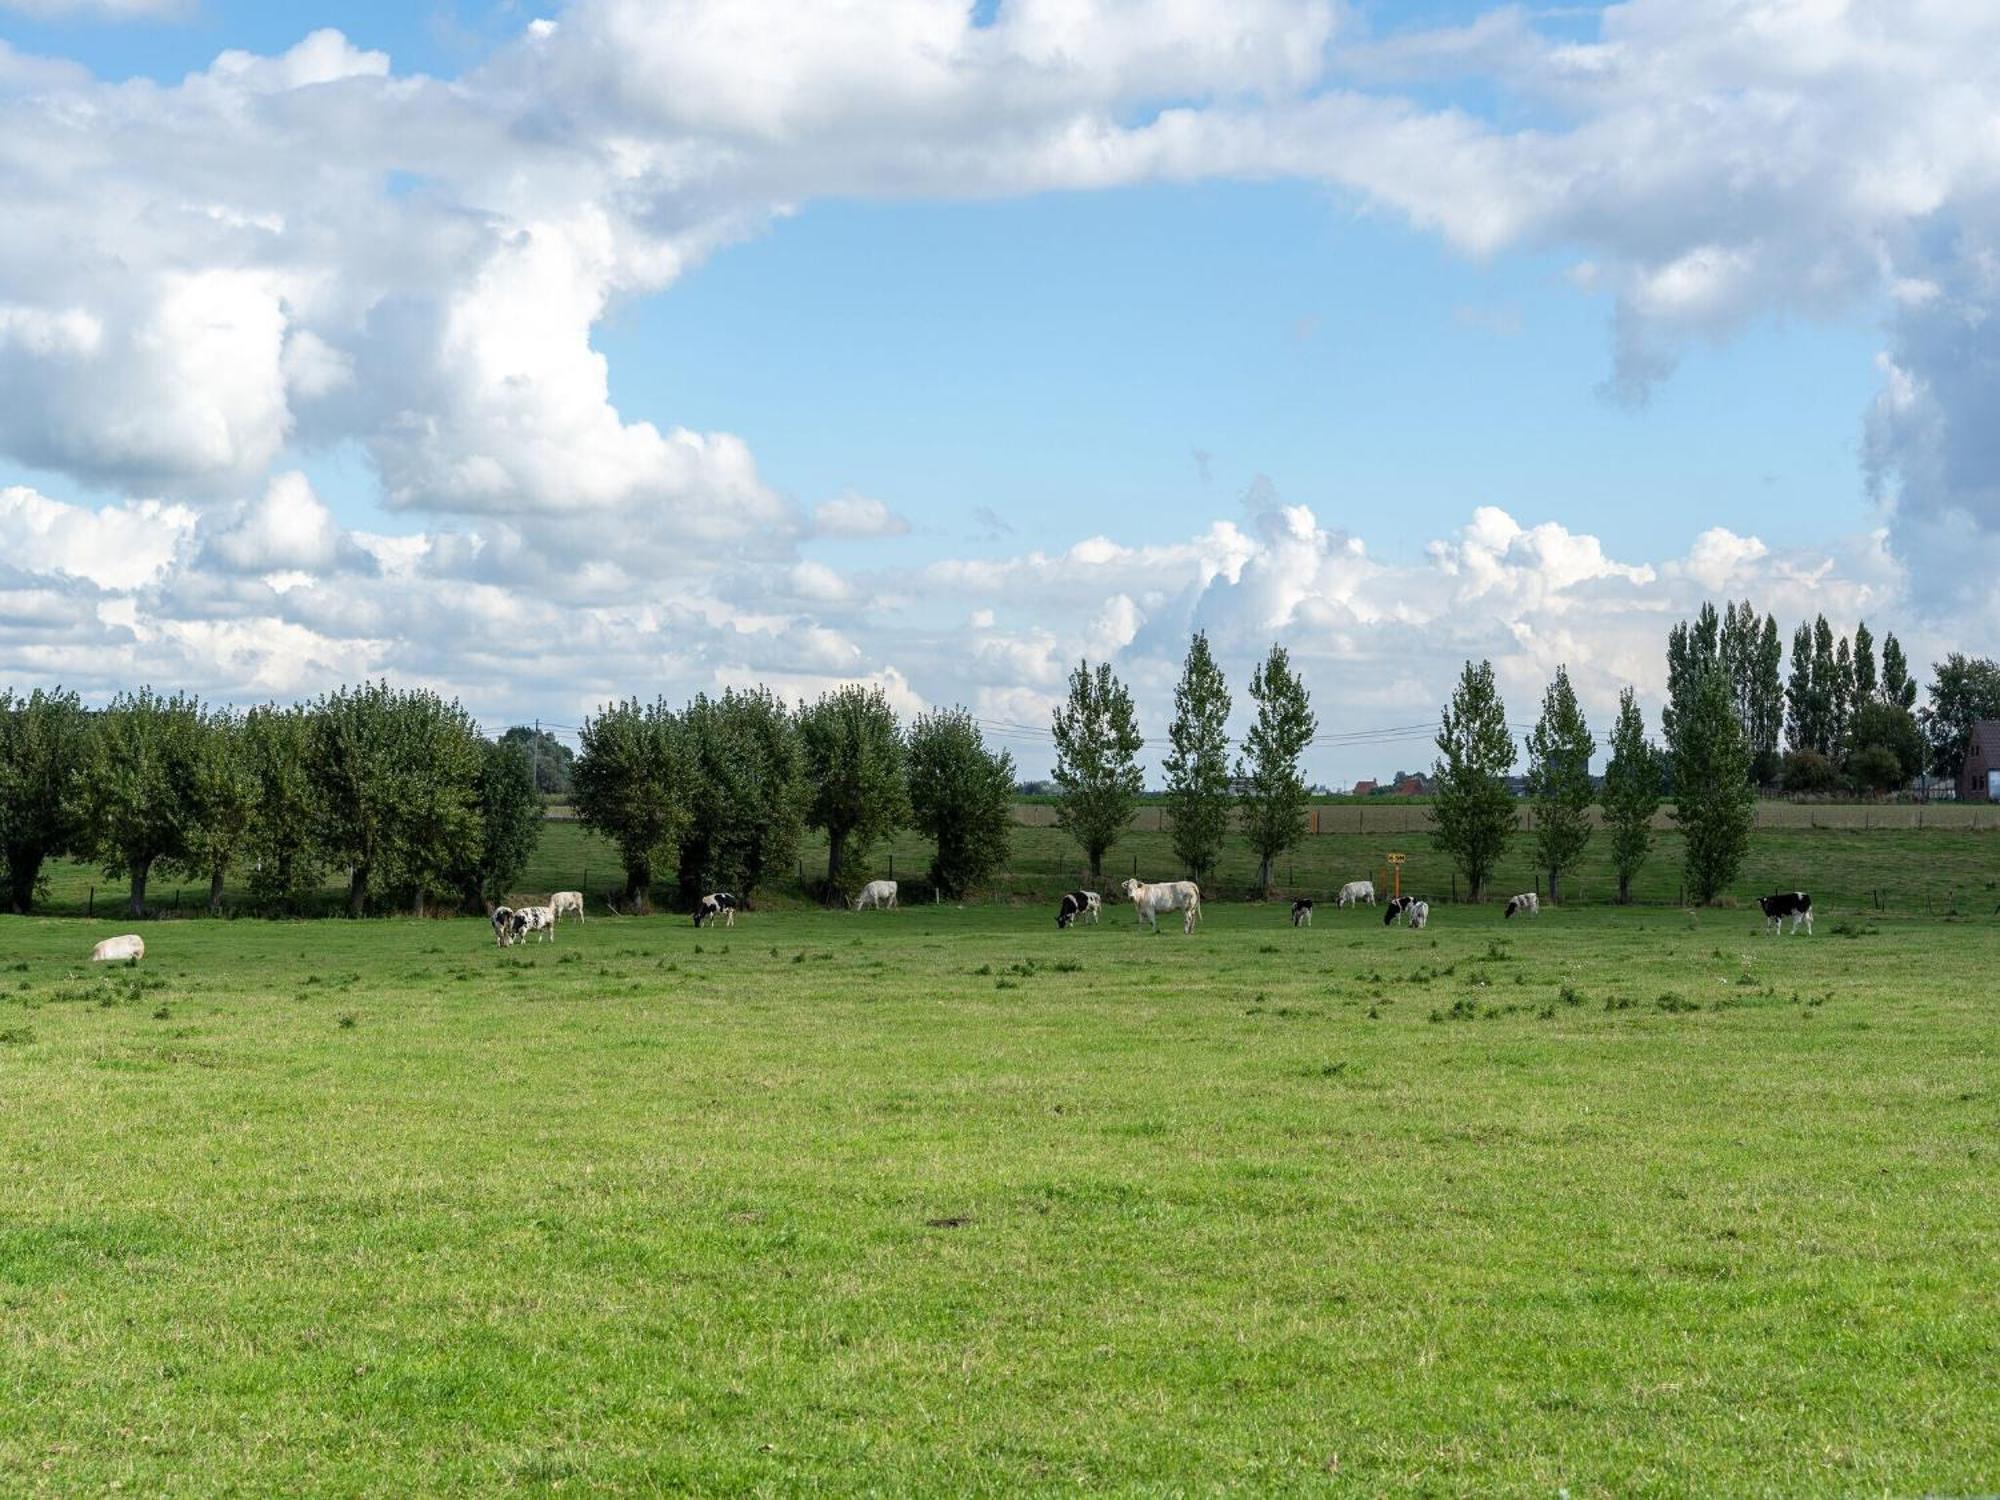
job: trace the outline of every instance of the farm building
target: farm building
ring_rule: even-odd
[[[1959,783],[1959,799],[1965,801],[1983,801],[2000,802],[2000,720],[1983,720],[1974,722]]]

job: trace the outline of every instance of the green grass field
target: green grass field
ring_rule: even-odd
[[[594,920],[545,945],[499,953],[477,921],[151,923],[144,964],[92,972],[78,958],[120,923],[8,918],[0,929],[0,1493],[163,1494],[1258,1492],[1587,1495],[1945,1494],[1992,1490],[2000,1476],[2000,1094],[1995,1082],[2000,923],[1822,915],[1816,938],[1760,939],[1752,913],[1573,909],[1507,925],[1492,908],[1444,910],[1424,934],[1329,912],[1297,932],[1272,907],[1216,905],[1195,937],[1143,935],[1115,908],[1101,927],[1058,934],[1047,912],[999,905],[861,915],[775,909],[699,934],[684,919]]]

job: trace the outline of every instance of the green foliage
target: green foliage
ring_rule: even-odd
[[[1169,751],[1164,760],[1165,804],[1170,818],[1172,845],[1179,862],[1199,881],[1211,876],[1229,826],[1231,802],[1226,722],[1232,704],[1222,672],[1214,660],[1205,633],[1194,634],[1175,695],[1175,716],[1169,731]]]
[[[1767,614],[1761,628],[1754,659],[1749,735],[1753,756],[1753,777],[1760,785],[1770,783],[1778,774],[1785,704],[1782,676],[1783,646],[1775,617]]]
[[[1260,888],[1270,888],[1274,859],[1295,846],[1304,835],[1308,796],[1302,769],[1303,756],[1316,731],[1316,722],[1302,678],[1291,669],[1287,649],[1275,643],[1266,659],[1253,674],[1249,690],[1256,707],[1256,716],[1244,742],[1237,772],[1243,783],[1241,798],[1245,830],[1260,863]]]
[[[1923,769],[1926,747],[1922,731],[1914,714],[1877,696],[1857,706],[1850,725],[1849,742],[1852,748],[1848,768],[1850,777],[1869,790],[1893,791],[1916,777]],[[1870,759],[1867,776],[1858,776],[1856,762],[1873,751],[1886,754],[1896,767],[1893,777],[1879,755]]]
[[[1435,767],[1432,846],[1449,856],[1468,882],[1470,900],[1483,900],[1493,867],[1502,856],[1515,828],[1515,805],[1505,783],[1517,756],[1490,662],[1467,663],[1444,714],[1436,743],[1440,756]]]
[[[24,697],[0,690],[0,866],[4,866],[9,908],[18,914],[30,911],[46,860],[69,852],[82,838],[80,784],[90,751],[90,722],[76,692],[36,689]]]
[[[183,850],[173,865],[191,880],[209,880],[208,906],[212,913],[220,912],[225,879],[247,849],[257,808],[258,786],[249,758],[245,720],[226,708],[202,714],[194,731],[189,818]]]
[[[1750,752],[1731,699],[1730,683],[1722,672],[1713,669],[1700,679],[1682,722],[1680,742],[1674,761],[1675,819],[1685,837],[1684,873],[1690,896],[1698,905],[1711,901],[1735,879],[1746,856],[1754,814],[1754,792],[1749,779]]]
[[[574,752],[547,731],[538,732],[533,726],[517,725],[505,730],[498,743],[514,750],[525,759],[531,768],[534,791],[543,796],[566,797],[572,792]]]
[[[489,902],[500,902],[517,883],[533,855],[543,827],[543,814],[529,753],[519,739],[510,744],[504,735],[499,742],[482,744],[475,793],[480,828],[474,858],[454,872],[467,908],[479,911]]]
[[[321,843],[329,859],[350,867],[348,911],[361,916],[371,901],[392,892],[418,910],[427,897],[454,891],[454,876],[476,862],[481,833],[477,797],[485,749],[474,724],[462,708],[427,690],[399,690],[377,681],[323,695],[309,712],[308,746]]]
[[[1004,866],[1011,850],[1015,767],[1009,752],[989,752],[969,712],[958,707],[919,715],[911,727],[908,751],[908,789],[914,826],[936,844],[929,877],[938,891],[947,898],[960,899]]]
[[[1879,793],[1890,793],[1907,783],[1901,762],[1895,751],[1882,744],[1871,744],[1856,750],[1850,755],[1847,767],[1848,780],[1857,790]]]
[[[1662,712],[1663,733],[1671,754],[1678,741],[1680,725],[1690,710],[1694,694],[1702,677],[1721,660],[1721,634],[1720,619],[1712,603],[1703,602],[1694,623],[1679,622],[1670,629],[1667,649],[1668,681],[1667,701]]]
[[[1055,803],[1057,825],[1077,841],[1088,857],[1092,878],[1101,879],[1103,856],[1130,824],[1143,784],[1136,757],[1143,744],[1129,692],[1104,663],[1093,672],[1085,661],[1070,675],[1068,700],[1053,715],[1052,731],[1056,754],[1054,778],[1060,790]]]
[[[1879,688],[1874,641],[1865,621],[1857,622],[1853,640],[1852,663],[1853,700],[1856,713],[1863,705],[1877,700]]]
[[[1526,743],[1529,755],[1528,788],[1534,810],[1536,859],[1548,875],[1549,900],[1559,903],[1562,877],[1579,863],[1593,835],[1590,810],[1594,792],[1589,766],[1595,744],[1564,667],[1560,666],[1545,695],[1541,716]]]
[[[647,704],[631,699],[606,706],[582,725],[579,752],[572,769],[574,803],[581,823],[615,845],[625,872],[625,900],[632,909],[643,911],[649,906],[654,864],[674,848],[690,817],[690,760],[680,722],[662,701]]]
[[[1619,713],[1612,733],[1610,758],[1606,769],[1603,802],[1621,905],[1630,901],[1632,881],[1650,854],[1655,839],[1651,821],[1660,806],[1665,767],[1660,751],[1646,738],[1644,721],[1634,689],[1621,691]]]
[[[1991,659],[1973,658],[1955,652],[1933,668],[1934,676],[1928,690],[1928,703],[1919,716],[1928,747],[1932,774],[1956,779],[1962,770],[1973,726],[1979,720],[2000,719],[2000,664]]]
[[[252,709],[244,719],[243,756],[254,790],[254,805],[247,838],[250,889],[261,899],[285,910],[300,910],[320,888],[325,862],[319,838],[323,826],[319,783],[313,772],[312,721],[304,708],[267,705]]]
[[[683,713],[693,763],[689,821],[679,841],[678,880],[682,901],[690,907],[706,893],[726,888],[745,898],[795,857],[804,823],[807,790],[803,743],[795,717],[772,693],[762,687],[750,691],[726,690],[719,700],[698,694]]]
[[[1897,638],[1891,633],[1885,637],[1882,649],[1881,696],[1890,705],[1914,711],[1918,690],[1917,684],[1909,670],[1905,655]]]
[[[827,694],[801,712],[799,723],[808,796],[806,824],[826,832],[829,851],[827,880],[830,893],[842,897],[860,877],[849,870],[865,861],[871,846],[903,825],[909,817],[904,744],[897,716],[879,687],[850,684]]]
[[[1839,769],[1830,758],[1816,750],[1801,749],[1788,752],[1783,761],[1782,787],[1788,794],[1818,794],[1834,791],[1842,784]]]
[[[80,796],[84,846],[110,877],[130,877],[129,914],[144,916],[147,882],[156,863],[177,861],[187,850],[189,836],[199,814],[194,783],[203,722],[199,701],[182,693],[163,697],[146,687],[120,695],[96,717]]]

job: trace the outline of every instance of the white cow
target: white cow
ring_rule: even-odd
[[[1526,892],[1510,898],[1506,905],[1504,916],[1509,919],[1518,914],[1530,917],[1539,917],[1539,898],[1535,892]]]
[[[898,882],[891,880],[873,880],[864,885],[853,904],[853,910],[858,911],[866,909],[897,909]]]
[[[525,941],[528,933],[533,932],[538,934],[537,941],[555,941],[555,917],[549,906],[527,906],[513,910],[512,917],[511,935],[514,940]]]
[[[585,920],[584,899],[581,891],[557,891],[549,897],[548,907],[557,919],[566,913],[573,912],[579,921]]]
[[[1419,900],[1413,900],[1405,909],[1405,915],[1408,926],[1413,929],[1421,929],[1426,926],[1430,911],[1429,903]]]
[[[1158,930],[1157,918],[1160,913],[1178,911],[1184,912],[1184,933],[1191,933],[1201,915],[1201,898],[1198,886],[1194,881],[1179,881],[1151,884],[1128,878],[1122,884],[1121,888],[1126,897],[1134,903],[1139,920]]]
[[[1340,890],[1337,900],[1337,907],[1344,908],[1364,902],[1372,906],[1376,904],[1376,892],[1373,882],[1369,880],[1347,882]]]
[[[142,937],[136,934],[127,934],[106,939],[96,944],[91,953],[91,962],[110,961],[135,961],[144,957],[145,947]]]

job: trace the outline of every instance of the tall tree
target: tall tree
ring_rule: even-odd
[[[81,797],[87,847],[110,877],[130,877],[129,913],[144,916],[148,880],[156,864],[175,861],[185,852],[188,834],[195,817],[194,774],[201,715],[199,701],[184,694],[162,697],[148,687],[120,695],[96,719]]]
[[[1857,623],[1853,639],[1853,692],[1855,708],[1877,699],[1879,687],[1874,640],[1864,620]]]
[[[572,769],[575,805],[582,824],[617,846],[625,874],[624,900],[632,911],[649,909],[655,863],[676,846],[679,834],[689,816],[689,760],[679,719],[660,701],[648,704],[630,699],[608,705],[586,720],[580,732],[580,749]]]
[[[1579,863],[1593,833],[1589,810],[1595,793],[1588,767],[1595,743],[1567,675],[1566,666],[1560,666],[1544,697],[1541,715],[1526,743],[1529,755],[1528,788],[1534,810],[1536,855],[1539,866],[1548,873],[1549,901],[1560,903],[1562,877]]]
[[[2000,664],[1991,659],[1973,658],[1955,652],[1933,667],[1933,679],[1928,689],[1928,703],[1918,716],[1929,748],[1932,774],[1954,780],[1961,774],[1973,725],[1979,720],[2000,719]]]
[[[1243,783],[1241,799],[1245,829],[1260,862],[1260,889],[1270,889],[1275,859],[1296,845],[1304,835],[1308,794],[1302,770],[1303,757],[1316,731],[1316,722],[1302,678],[1291,669],[1287,649],[1276,644],[1252,676],[1249,690],[1256,707],[1255,719],[1245,739],[1237,771]]]
[[[690,794],[690,817],[679,842],[679,880],[683,902],[691,904],[710,891],[727,889],[747,900],[771,872],[795,858],[803,827],[807,792],[804,753],[796,718],[768,689],[726,689],[720,700],[698,695],[684,713],[695,770]]]
[[[1858,789],[1889,793],[1908,783],[1923,770],[1926,747],[1921,729],[1911,712],[1878,697],[1861,704],[1854,713],[1849,732],[1849,752],[1846,768],[1849,779]]]
[[[1712,603],[1704,601],[1693,623],[1679,622],[1670,630],[1668,642],[1668,700],[1662,712],[1663,732],[1670,747],[1677,742],[1679,723],[1689,709],[1695,688],[1702,676],[1720,660],[1721,621]]]
[[[244,719],[225,708],[202,714],[195,728],[192,749],[190,816],[183,851],[175,866],[190,879],[209,881],[208,908],[213,915],[222,911],[224,885],[230,870],[248,850],[257,806],[258,786],[250,761]]]
[[[1837,671],[1833,632],[1823,614],[1814,621],[1811,663],[1813,734],[1811,748],[1830,759],[1838,757],[1837,727],[1839,718]]]
[[[1885,635],[1882,651],[1881,687],[1884,699],[1892,705],[1914,711],[1918,690],[1918,685],[1909,670],[1903,649],[1894,634]]]
[[[1008,751],[989,752],[970,713],[961,707],[920,714],[912,724],[908,752],[909,797],[914,825],[934,841],[936,851],[930,870],[931,881],[941,895],[958,900],[1004,865],[1011,848],[1015,767]]]
[[[1204,632],[1195,632],[1175,694],[1175,716],[1169,730],[1169,751],[1163,762],[1166,808],[1170,818],[1172,847],[1185,868],[1199,881],[1211,877],[1230,823],[1231,800],[1226,722],[1232,705],[1223,675],[1214,659]]]
[[[1782,674],[1783,646],[1775,617],[1767,613],[1759,635],[1753,681],[1750,734],[1753,757],[1753,775],[1760,785],[1776,780],[1781,762],[1780,749],[1785,717],[1785,701]]]
[[[1749,780],[1749,750],[1733,708],[1729,683],[1720,671],[1711,671],[1700,681],[1686,717],[1675,761],[1675,819],[1685,838],[1684,872],[1690,894],[1699,905],[1711,901],[1735,879],[1748,849],[1754,811],[1754,791]]]
[[[311,719],[305,708],[267,705],[254,708],[244,717],[243,758],[254,788],[254,808],[248,831],[247,856],[251,862],[250,888],[256,895],[287,910],[297,910],[318,891],[323,871],[323,853],[318,840],[322,823],[318,787],[312,771]]]
[[[1830,755],[1843,755],[1847,749],[1849,726],[1855,701],[1855,671],[1849,639],[1841,636],[1837,641],[1831,695],[1831,721],[1829,727]]]
[[[453,874],[465,908],[477,912],[489,902],[500,903],[523,874],[538,844],[544,821],[534,765],[518,740],[510,743],[504,735],[499,741],[481,743],[475,790],[478,836]]]
[[[81,837],[79,792],[90,749],[90,721],[76,692],[37,689],[22,697],[0,690],[0,863],[4,863],[9,906],[16,914],[30,911],[46,860],[69,852]]]
[[[799,719],[809,795],[807,825],[824,830],[828,841],[828,886],[832,895],[845,895],[849,882],[849,865],[864,862],[870,846],[906,823],[909,814],[903,738],[897,716],[879,687],[850,684],[827,694],[801,712]]]
[[[1489,661],[1467,663],[1444,715],[1436,742],[1440,755],[1434,770],[1433,846],[1450,856],[1468,881],[1470,900],[1482,901],[1492,872],[1515,829],[1515,806],[1505,781],[1515,762],[1516,750]]]
[[[1088,858],[1092,882],[1101,883],[1103,857],[1131,822],[1144,783],[1136,758],[1143,745],[1129,691],[1112,673],[1108,662],[1093,670],[1082,661],[1069,678],[1069,699],[1053,713],[1052,730],[1056,755],[1053,775],[1059,789],[1056,802],[1057,825],[1079,844]]]
[[[518,725],[506,729],[498,743],[513,749],[525,759],[530,767],[534,789],[543,796],[567,796],[572,788],[573,752],[548,731],[525,725]]]
[[[1735,709],[1747,735],[1750,731],[1754,713],[1754,694],[1760,624],[1750,601],[1725,602],[1717,657],[1729,675]]]
[[[1646,738],[1644,720],[1634,691],[1628,687],[1621,693],[1619,713],[1613,731],[1604,787],[1604,810],[1611,839],[1613,864],[1618,876],[1618,903],[1629,904],[1631,882],[1649,855],[1653,844],[1652,819],[1660,806],[1664,768],[1660,753]]]
[[[1802,623],[1795,631],[1791,644],[1791,667],[1786,690],[1786,746],[1792,752],[1817,751],[1818,719],[1815,703],[1815,681],[1813,673],[1813,634],[1811,625]]]

